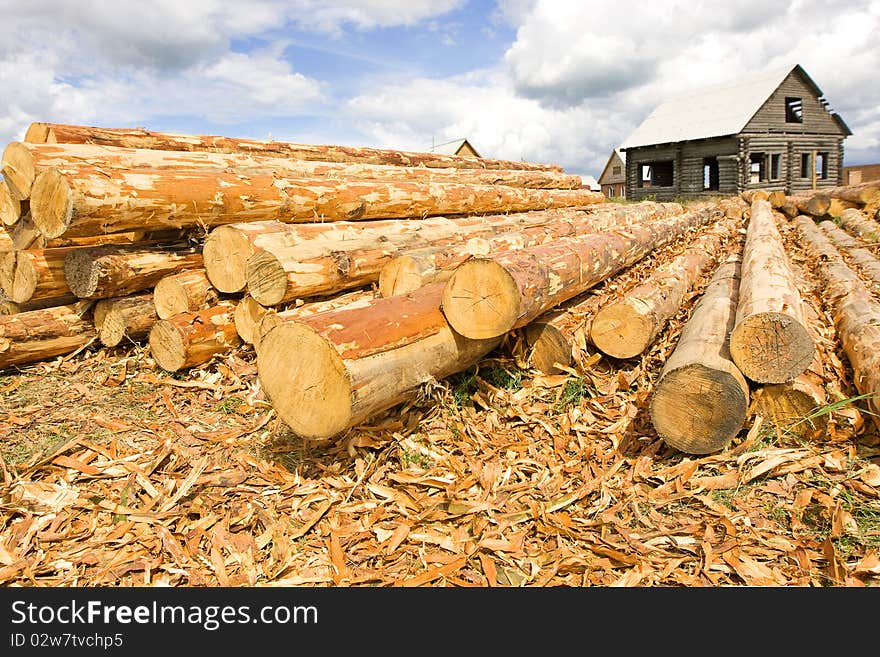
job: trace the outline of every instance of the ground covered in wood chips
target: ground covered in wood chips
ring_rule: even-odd
[[[791,258],[804,274],[802,294],[815,311],[824,378],[832,403],[818,411],[831,419],[826,432],[801,432],[754,416],[726,450],[699,458],[668,448],[652,429],[647,412],[652,386],[710,272],[646,355],[621,362],[585,350],[582,364],[558,375],[541,375],[523,365],[523,345],[514,337],[474,368],[422,389],[420,398],[326,443],[305,443],[285,429],[259,391],[253,350],[243,348],[198,370],[172,376],[156,367],[144,346],[88,350],[0,377],[0,450],[3,466],[0,494],[0,586],[670,586],[871,586],[880,582],[880,439],[858,396],[810,264],[789,227],[782,226]],[[680,252],[687,242],[679,240],[589,292],[614,297],[643,280],[653,268]]]

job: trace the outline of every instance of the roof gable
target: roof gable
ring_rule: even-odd
[[[800,75],[817,97],[823,96],[821,90],[799,65],[763,71],[758,74],[721,84],[695,90],[675,96],[660,104],[635,130],[621,145],[622,149],[643,146],[733,135],[741,131],[782,83],[791,75]]]
[[[619,161],[623,170],[620,176],[617,176],[613,182],[616,182],[625,180],[625,153],[615,148],[610,155],[598,179],[599,184],[604,184],[607,177],[614,177],[608,175],[609,170],[614,162]]]

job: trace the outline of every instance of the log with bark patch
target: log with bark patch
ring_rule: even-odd
[[[148,247],[137,245],[109,245],[73,249],[65,257],[64,274],[71,291],[79,298],[97,299],[124,296],[154,287],[163,277],[181,270],[198,268],[202,267],[202,257],[199,248],[178,244],[174,245],[156,245]]]
[[[637,223],[625,229],[609,229],[600,233],[562,239],[550,244],[499,254],[491,258],[474,258],[459,266],[445,284],[442,302],[443,312],[452,327],[463,336],[478,339],[500,336],[515,328],[521,327],[553,307],[578,295],[609,276],[637,261],[653,250],[697,227],[717,220],[722,212],[714,205],[652,222]]]
[[[739,370],[751,380],[760,383],[782,383],[792,380],[808,368],[815,354],[815,344],[805,327],[802,304],[772,209],[767,201],[755,201],[752,205],[743,255],[741,284],[735,326],[730,337],[730,353]]]
[[[823,220],[818,225],[832,242],[853,265],[855,270],[863,274],[876,285],[880,285],[880,260],[867,248],[865,243],[858,240],[829,220]]]
[[[667,360],[654,386],[649,407],[651,421],[659,436],[669,445],[683,452],[694,454],[709,454],[723,449],[743,429],[749,403],[749,385],[730,357],[728,338],[735,322],[741,263],[740,254],[733,254],[715,272],[684,326],[674,350]]]
[[[640,221],[652,221],[681,213],[682,207],[657,204],[653,206],[629,206],[625,211],[576,216],[562,221],[477,237],[453,245],[424,247],[419,249],[409,249],[391,259],[381,268],[378,278],[378,291],[381,296],[392,296],[413,291],[432,282],[448,280],[454,269],[470,258],[487,256],[496,253],[527,248],[565,237],[599,232],[614,227],[621,228]]]
[[[326,177],[340,179],[355,179],[436,182],[451,182],[486,185],[508,185],[517,187],[574,189],[582,184],[579,176],[553,171],[514,169],[467,169],[455,167],[435,168],[415,166],[360,164],[298,160],[241,153],[189,152],[131,148],[85,144],[35,144],[24,142],[10,142],[2,154],[2,170],[14,196],[21,200],[28,199],[37,173],[50,168],[69,170],[86,167],[123,170],[182,170],[233,171],[243,174],[274,174],[284,177]]]
[[[178,313],[196,311],[215,304],[218,300],[218,295],[208,279],[204,268],[198,268],[178,272],[164,276],[155,285],[152,297],[158,319],[167,319]]]
[[[151,354],[158,365],[168,371],[177,371],[194,367],[208,362],[215,355],[226,353],[241,344],[234,323],[234,303],[222,301],[216,305],[196,312],[181,313],[167,319],[158,320],[150,331],[148,339]]]
[[[47,360],[56,356],[70,354],[95,339],[96,335],[89,313],[91,303],[79,302],[67,305],[55,306],[0,317],[0,370],[17,365]]]
[[[796,225],[808,252],[814,256],[820,276],[825,284],[822,296],[832,309],[836,332],[853,372],[853,383],[860,394],[865,395],[871,418],[876,426],[880,428],[880,329],[880,305],[854,271],[848,267],[842,256],[812,220],[806,217],[797,217]]]
[[[871,218],[864,213],[856,209],[850,209],[843,212],[839,218],[840,224],[846,231],[868,242],[880,242],[880,222]]]
[[[139,128],[108,128],[40,122],[29,125],[23,141],[33,143],[83,143],[136,148],[189,151],[203,151],[227,153],[248,153],[254,155],[269,155],[293,159],[338,162],[356,162],[404,166],[451,167],[474,169],[512,169],[562,171],[558,165],[441,154],[428,152],[413,152],[365,147],[352,147],[337,145],[316,145],[264,140],[241,139],[222,136],[195,135],[155,132]]]
[[[99,339],[104,346],[115,347],[126,341],[139,342],[146,338],[153,326],[159,319],[155,310],[152,293],[147,292],[126,296],[100,300],[95,304],[94,315],[99,318],[96,324]]]
[[[471,236],[503,229],[540,224],[575,216],[594,213],[608,206],[598,205],[596,210],[580,210],[568,208],[498,215],[424,218],[419,220],[405,219],[293,224],[274,221],[229,224],[213,229],[204,240],[203,253],[208,278],[220,292],[229,293],[241,292],[247,288],[247,261],[253,255],[265,249],[280,252],[291,249],[308,250],[308,257],[325,254],[329,251],[345,251],[350,246],[362,249],[365,242],[370,241],[378,247],[389,245],[415,247],[445,239],[459,242],[465,234]]]
[[[331,438],[389,408],[413,398],[423,384],[446,377],[471,366],[500,343],[500,337],[475,340],[464,338],[450,328],[439,309],[443,283],[436,283],[410,294],[374,300],[366,307],[320,313],[298,321],[284,322],[273,328],[262,338],[257,357],[259,378],[264,391],[281,419],[298,435],[311,439]]]
[[[66,247],[54,249],[38,249],[14,251],[0,257],[0,284],[11,301],[21,304],[70,296],[72,292],[67,282],[64,272],[64,264],[66,256],[78,247]]]
[[[594,316],[590,328],[590,339],[595,346],[607,355],[622,359],[631,358],[644,352],[677,311],[696,282],[713,262],[725,241],[732,236],[737,227],[735,221],[726,219],[714,225],[711,230],[694,240],[682,253],[667,264],[655,270],[648,279],[625,293],[624,297],[617,301],[603,306]]]
[[[46,237],[77,236],[138,230],[151,230],[200,226],[204,228],[238,222],[276,220],[291,223],[421,217],[448,214],[472,214],[534,210],[597,204],[604,202],[604,194],[586,189],[530,189],[500,185],[476,185],[448,182],[438,183],[319,178],[293,178],[264,174],[253,175],[199,170],[106,170],[98,168],[81,168],[71,172],[50,168],[40,173],[34,182],[30,202],[30,211],[37,226]]]

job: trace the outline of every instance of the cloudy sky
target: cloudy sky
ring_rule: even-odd
[[[432,144],[467,137],[483,156],[560,164],[569,172],[598,176],[609,154],[666,96],[767,68],[801,64],[855,133],[845,141],[846,164],[880,162],[880,0],[758,0],[633,2],[626,0],[338,0],[0,0],[0,145],[22,138],[30,121],[46,121],[294,141],[429,150]]]

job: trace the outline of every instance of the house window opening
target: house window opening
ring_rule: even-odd
[[[771,157],[770,176],[771,180],[778,180],[782,178],[781,171],[781,154],[772,154]]]
[[[641,174],[639,180],[641,187],[672,187],[674,183],[674,165],[672,160],[666,161],[656,161],[641,164],[640,168]]]
[[[801,98],[791,97],[786,97],[785,102],[785,119],[786,123],[803,123],[803,103]]]
[[[719,189],[719,167],[717,157],[712,157],[703,159],[703,190],[718,191]]]
[[[828,152],[819,152],[816,156],[815,169],[816,177],[819,179],[827,179],[828,175]]]
[[[810,178],[810,153],[801,153],[801,167],[800,178]]]
[[[767,180],[766,158],[764,153],[752,153],[750,156],[750,183],[758,183]]]

